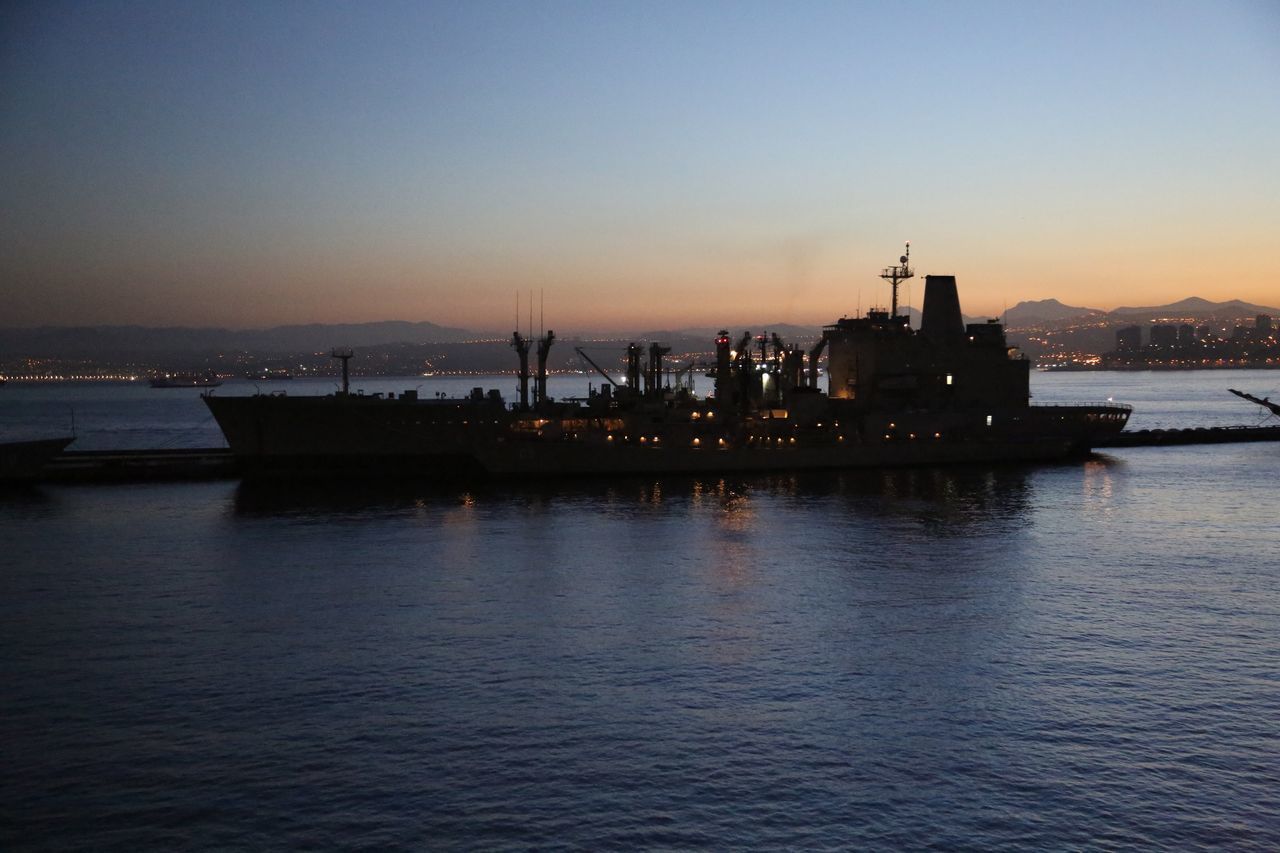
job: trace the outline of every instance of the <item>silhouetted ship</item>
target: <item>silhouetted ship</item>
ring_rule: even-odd
[[[529,370],[530,339],[515,331],[511,342],[519,357],[519,401],[509,407],[498,392],[477,388],[465,399],[419,399],[415,391],[383,395],[351,395],[346,371],[350,350],[334,354],[343,360],[343,391],[324,397],[292,397],[282,394],[204,398],[246,473],[538,476],[741,472],[1056,460],[1087,453],[1098,438],[1122,430],[1131,408],[1116,404],[1029,405],[1029,362],[1008,345],[1001,323],[963,324],[954,276],[927,276],[921,329],[915,331],[897,308],[898,283],[913,276],[907,254],[880,275],[893,284],[893,307],[829,324],[809,353],[770,335],[731,337],[723,330],[715,340],[714,396],[700,398],[684,387],[668,385],[663,345],[629,346],[626,383],[610,382],[584,399],[555,401],[546,394],[546,359],[556,335],[551,331],[536,340],[537,374]],[[818,360],[827,351],[827,390],[819,389]]]
[[[75,437],[58,437],[42,439],[0,442],[0,483],[25,482],[34,481],[40,478],[46,465],[73,441]]]
[[[165,374],[151,377],[149,381],[152,388],[202,388],[217,387],[222,384],[220,379],[209,376],[185,374]]]

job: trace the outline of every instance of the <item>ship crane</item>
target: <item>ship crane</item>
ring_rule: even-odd
[[[623,387],[616,381],[587,354],[581,346],[575,346],[573,350],[612,385],[616,388]]]
[[[899,265],[884,268],[880,277],[890,282],[892,286],[892,307],[890,315],[891,319],[898,318],[898,289],[900,282],[914,277],[914,272],[909,266],[910,241],[905,243],[905,253],[900,258]]]
[[[1244,399],[1262,406],[1270,411],[1276,416],[1280,416],[1280,403],[1271,402],[1269,397],[1265,398],[1259,398],[1250,394],[1234,389],[1228,389],[1231,393]]]
[[[809,387],[814,388],[818,388],[818,366],[820,357],[828,342],[827,334],[825,330],[814,346],[809,352]]]
[[[555,332],[548,329],[545,334],[537,340],[537,374],[535,378],[535,406],[541,408],[547,404],[547,362],[550,350],[555,338]]]
[[[683,390],[692,394],[695,390],[694,372],[715,367],[709,364],[692,360],[686,365],[671,371],[674,379],[674,387],[677,392]],[[709,376],[715,376],[712,372]]]
[[[645,378],[646,384],[646,396],[654,398],[661,398],[663,392],[664,374],[662,363],[663,357],[671,352],[671,347],[662,345],[656,342],[650,342],[649,357]]]
[[[528,385],[530,376],[528,360],[530,341],[516,330],[512,335],[511,345],[516,351],[519,359],[520,367],[518,375],[520,400],[518,409],[523,412],[529,410],[528,393]]]
[[[342,396],[349,396],[349,362],[353,355],[353,350],[348,347],[338,347],[331,350],[331,358],[340,359],[342,363]]]

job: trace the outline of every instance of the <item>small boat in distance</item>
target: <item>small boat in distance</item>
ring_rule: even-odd
[[[217,387],[222,384],[221,380],[214,376],[208,375],[178,374],[160,374],[151,377],[149,381],[152,388],[204,388]]]

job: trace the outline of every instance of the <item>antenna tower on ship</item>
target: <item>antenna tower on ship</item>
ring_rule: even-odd
[[[352,349],[347,347],[339,347],[332,350],[331,357],[342,361],[342,395],[345,396],[349,395],[349,362],[353,355]]]
[[[892,283],[892,308],[890,316],[896,318],[898,314],[898,287],[900,282],[914,277],[914,272],[909,266],[910,241],[906,241],[905,254],[901,256],[899,265],[887,267],[882,272],[880,277]]]

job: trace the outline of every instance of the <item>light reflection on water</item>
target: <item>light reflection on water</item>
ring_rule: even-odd
[[[0,723],[7,746],[0,845],[125,849],[144,847],[882,847],[1056,848],[1277,846],[1280,622],[1274,445],[1120,450],[1080,464],[729,477],[567,481],[537,485],[307,487],[232,483],[43,489],[0,496],[0,645],[8,651]]]

